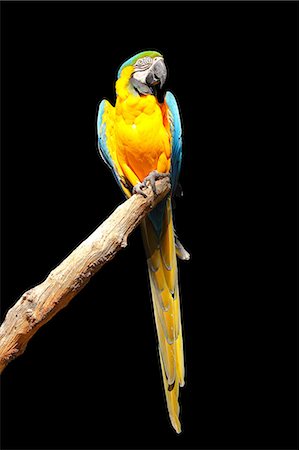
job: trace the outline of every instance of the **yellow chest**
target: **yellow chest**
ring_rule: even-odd
[[[151,171],[157,169],[159,159],[163,153],[168,160],[170,157],[170,135],[165,123],[162,111],[154,96],[149,95],[142,97],[131,94],[125,99],[117,98],[115,109],[115,126],[114,130],[117,155],[120,165],[123,161],[142,179]]]

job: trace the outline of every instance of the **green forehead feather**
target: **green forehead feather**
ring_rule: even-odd
[[[119,78],[121,74],[121,72],[125,67],[134,65],[138,59],[144,57],[148,56],[152,58],[158,57],[162,57],[162,56],[159,52],[150,50],[148,50],[139,53],[135,55],[122,64],[118,71],[117,77]]]

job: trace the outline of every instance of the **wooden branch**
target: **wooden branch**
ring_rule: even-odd
[[[148,195],[145,199],[142,195],[134,195],[118,207],[111,215],[58,266],[54,269],[42,283],[24,293],[21,297],[8,312],[0,328],[0,374],[10,361],[23,353],[28,342],[36,331],[67,305],[74,296],[87,284],[91,277],[116,255],[119,250],[126,247],[128,237],[150,210],[165,197],[170,190],[169,178],[165,178],[156,182],[157,192],[155,196],[150,186],[143,191]]]

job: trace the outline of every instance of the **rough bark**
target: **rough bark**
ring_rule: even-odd
[[[86,285],[92,276],[100,270],[102,266],[111,260],[119,250],[126,247],[128,237],[150,210],[166,196],[170,189],[170,183],[168,177],[156,182],[157,192],[155,196],[150,186],[145,189],[146,199],[141,195],[134,195],[122,204],[85,240],[60,264],[54,269],[42,283],[24,293],[8,312],[0,328],[0,373],[10,361],[23,353],[28,342],[40,327],[48,321],[70,302],[73,297]]]

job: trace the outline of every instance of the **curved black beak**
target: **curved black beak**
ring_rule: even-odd
[[[166,80],[167,74],[167,70],[163,59],[161,58],[153,64],[146,78],[146,82],[150,87],[154,86],[159,85],[160,88],[162,88]]]
[[[161,58],[153,64],[153,65],[150,69],[148,74],[146,78],[146,82],[148,86],[152,88],[154,94],[157,98],[161,104],[164,100],[164,89],[162,89],[165,83],[167,75],[167,71],[166,66],[163,59]]]

